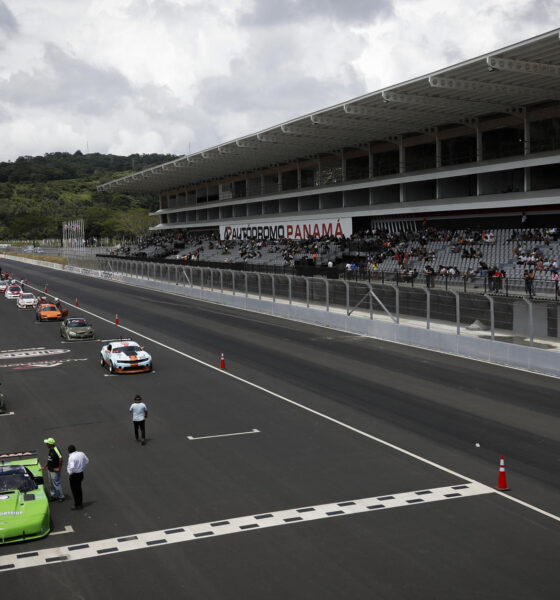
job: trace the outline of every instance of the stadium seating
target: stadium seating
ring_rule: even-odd
[[[404,273],[402,261],[397,260],[394,253],[407,251],[409,255],[406,267],[410,273],[415,270],[420,278],[426,265],[431,264],[437,276],[441,267],[454,267],[457,273],[454,279],[461,280],[470,268],[477,279],[484,275],[481,260],[491,269],[496,268],[504,272],[508,280],[520,280],[527,268],[535,271],[535,284],[551,281],[554,268],[545,262],[560,258],[560,240],[554,229],[551,234],[542,230],[520,229],[496,229],[479,232],[469,230],[437,231],[432,228],[426,231],[391,234],[384,231],[364,233],[345,240],[323,240],[311,241],[278,240],[261,243],[254,241],[231,240],[221,241],[210,235],[187,236],[180,233],[152,234],[138,244],[125,246],[117,255],[151,258],[166,258],[181,259],[195,266],[196,261],[218,263],[243,263],[274,267],[298,264],[313,264],[312,255],[317,252],[316,266],[326,266],[329,260],[336,264],[341,272],[345,271],[347,264],[363,262],[363,273],[372,272],[373,264],[377,263],[377,271],[385,274]],[[520,254],[529,255],[536,251],[542,253],[545,264],[539,269],[537,264],[521,264],[513,250],[517,248]],[[480,249],[480,257],[463,257],[464,249]],[[414,250],[422,246],[425,257],[414,256]],[[490,242],[478,239],[483,233],[490,236]]]

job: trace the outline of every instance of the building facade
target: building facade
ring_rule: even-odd
[[[100,190],[114,189],[159,193],[158,230],[213,230],[236,237],[278,237],[279,230],[288,238],[340,231],[345,235],[371,226],[399,227],[427,218],[451,220],[474,215],[506,216],[525,212],[546,215],[560,212],[560,28],[545,34],[459,64],[334,106],[100,186]]]

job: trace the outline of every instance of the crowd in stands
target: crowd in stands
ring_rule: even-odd
[[[115,251],[115,255],[157,258],[166,257],[175,258],[187,263],[200,261],[251,262],[290,266],[297,264],[336,268],[350,277],[360,279],[373,278],[382,271],[398,275],[402,281],[415,281],[422,273],[426,285],[431,287],[436,278],[473,280],[477,278],[485,278],[490,291],[501,291],[505,278],[518,277],[524,279],[526,292],[532,296],[535,278],[542,280],[543,276],[558,284],[560,248],[555,244],[560,238],[560,231],[555,227],[512,230],[505,239],[503,231],[468,228],[462,230],[438,229],[424,222],[420,230],[394,231],[368,229],[346,237],[326,237],[303,240],[283,239],[278,240],[236,239],[220,239],[217,233],[158,232],[143,237],[134,244],[124,245]],[[513,255],[506,260],[496,252],[508,244],[513,245]],[[523,269],[518,275],[515,266]]]

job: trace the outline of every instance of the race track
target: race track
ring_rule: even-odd
[[[90,457],[84,480],[84,511],[72,511],[67,475],[62,478],[68,501],[52,505],[53,532],[43,540],[0,546],[0,585],[7,598],[30,590],[47,599],[179,598],[202,599],[521,599],[558,598],[560,542],[560,408],[558,379],[394,344],[36,266],[4,261],[1,267],[29,280],[29,291],[47,290],[69,304],[70,314],[87,316],[101,340],[127,336],[145,345],[155,361],[153,374],[111,375],[99,365],[100,341],[62,342],[57,323],[36,323],[33,311],[17,310],[14,302],[0,298],[0,378],[10,414],[0,417],[0,452],[39,449],[42,461],[47,457],[43,439],[53,435],[62,451],[72,442]],[[148,404],[147,445],[135,443],[128,407],[138,392]],[[504,454],[510,492],[496,493],[499,456]],[[24,357],[12,351],[39,348],[63,353]],[[220,352],[225,354],[226,370],[220,370]]]

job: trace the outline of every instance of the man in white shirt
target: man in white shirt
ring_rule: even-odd
[[[141,444],[145,446],[145,419],[147,418],[148,414],[147,406],[143,403],[140,395],[136,395],[133,402],[129,408],[129,412],[132,412],[135,437],[137,442],[139,439],[139,428],[142,435]]]
[[[69,445],[68,448],[69,455],[67,465],[67,471],[69,475],[69,480],[72,493],[74,500],[74,505],[70,510],[79,510],[83,508],[82,503],[83,496],[81,487],[83,478],[83,471],[89,460],[85,453],[78,451],[74,445]]]

